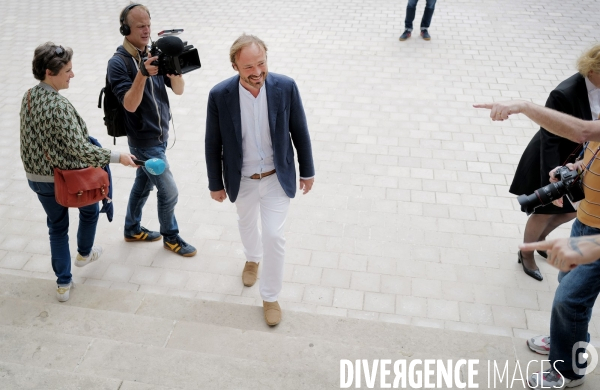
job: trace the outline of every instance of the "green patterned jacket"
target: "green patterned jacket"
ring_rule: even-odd
[[[20,152],[27,178],[32,181],[43,182],[54,182],[53,168],[68,169],[84,168],[90,166],[98,167],[106,165],[110,162],[119,162],[120,153],[95,146],[89,142],[86,124],[69,101],[47,84],[42,83],[30,89],[23,97],[20,114]]]

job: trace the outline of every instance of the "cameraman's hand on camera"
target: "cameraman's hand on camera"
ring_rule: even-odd
[[[154,76],[158,74],[158,66],[154,65],[152,65],[152,62],[156,61],[158,58],[158,56],[154,56],[147,59],[143,64],[144,67],[148,75],[146,76],[149,77]],[[144,74],[144,72],[141,73]]]
[[[583,169],[584,167],[584,162],[583,160],[579,160],[574,163],[570,163],[566,165],[570,170],[575,170],[579,171]]]
[[[578,170],[582,169],[583,161],[584,160],[581,160],[574,163],[569,163],[565,165],[570,171]],[[550,171],[549,174],[549,180],[551,183],[555,183],[561,180],[555,176],[556,172],[562,166],[557,166],[557,167]]]
[[[183,78],[181,74],[180,75],[172,74],[167,74],[171,82],[171,88],[173,92],[177,95],[179,95],[183,94],[184,90],[185,83]]]
[[[562,166],[557,166],[549,172],[549,180],[551,183],[555,183],[559,181],[559,179],[555,177],[556,171]]]
[[[586,236],[565,238],[521,244],[519,248],[523,251],[543,250],[548,252],[547,262],[562,271],[567,272],[579,265],[588,264],[598,260],[600,257],[600,235]]]
[[[562,167],[561,166],[557,166],[557,167],[550,171],[549,174],[549,180],[551,183],[555,183],[559,181],[559,179],[555,177],[555,174],[558,169]],[[563,206],[563,199],[561,196],[561,198],[553,200],[551,203],[557,207],[562,208]]]

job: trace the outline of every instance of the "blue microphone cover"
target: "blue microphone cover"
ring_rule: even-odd
[[[155,175],[159,175],[163,173],[166,167],[164,160],[156,158],[148,159],[145,163],[145,167],[150,174]]]

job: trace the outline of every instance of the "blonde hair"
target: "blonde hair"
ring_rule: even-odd
[[[266,55],[267,49],[266,44],[259,38],[253,35],[248,35],[244,33],[235,40],[230,49],[230,60],[232,64],[235,64],[236,57],[241,50],[246,47],[252,45],[250,44],[255,44],[262,48]]]
[[[582,54],[577,61],[577,68],[579,72],[582,76],[587,77],[590,71],[600,74],[600,44],[596,44]]]

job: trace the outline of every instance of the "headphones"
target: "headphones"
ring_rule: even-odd
[[[137,6],[143,5],[138,3],[134,3],[129,5],[125,8],[123,10],[121,13],[120,20],[120,26],[119,30],[120,32],[123,36],[127,36],[131,34],[131,30],[129,25],[126,23],[128,12],[129,14],[130,10]],[[149,12],[148,13],[150,16]]]

